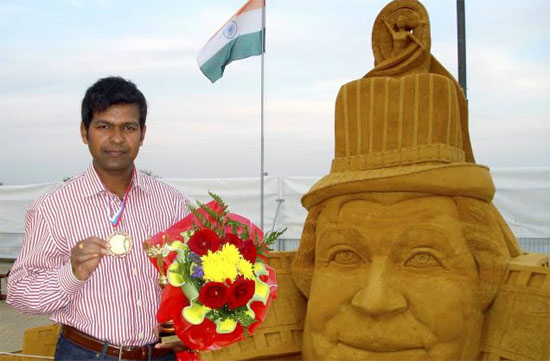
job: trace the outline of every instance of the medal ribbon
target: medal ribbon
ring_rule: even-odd
[[[116,227],[119,223],[122,215],[124,211],[128,196],[131,186],[132,182],[130,181],[125,193],[122,204],[118,211],[112,216],[110,216],[111,212],[110,202],[109,205],[109,219],[113,227]]]
[[[134,176],[135,168],[134,169],[130,181],[124,195],[121,207],[118,210],[113,216],[111,216],[112,210],[111,206],[111,202],[112,201],[108,200],[108,208],[107,213],[109,220],[113,227],[116,227],[119,223],[122,215],[125,209],[125,206],[128,198],[129,192],[131,188],[133,176]],[[106,189],[107,189],[104,184],[103,180],[99,177],[103,184],[105,188]]]

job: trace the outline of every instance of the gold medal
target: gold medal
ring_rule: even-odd
[[[116,257],[123,257],[131,252],[133,246],[133,242],[131,238],[128,234],[121,232],[116,232],[112,234],[108,240],[110,246],[109,250],[110,254]]]

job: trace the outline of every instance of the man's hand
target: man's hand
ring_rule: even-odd
[[[85,281],[90,275],[98,266],[103,256],[109,253],[108,252],[109,244],[105,241],[96,237],[90,237],[83,240],[76,244],[71,250],[71,255],[70,259],[73,273],[78,280]]]

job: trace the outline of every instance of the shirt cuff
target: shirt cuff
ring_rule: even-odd
[[[59,269],[58,274],[59,283],[62,290],[63,290],[67,293],[72,294],[78,292],[85,283],[85,281],[82,281],[76,278],[72,271],[72,267],[70,262],[69,262]]]

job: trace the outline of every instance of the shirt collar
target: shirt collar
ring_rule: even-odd
[[[86,197],[90,197],[99,193],[106,192],[106,190],[101,180],[92,163],[91,163],[88,168],[84,175],[84,179],[88,186],[84,188],[83,192],[82,194]],[[131,180],[132,184],[132,189],[139,189],[144,191],[148,193],[149,191],[146,180],[141,172],[135,168],[134,169],[133,175]]]

